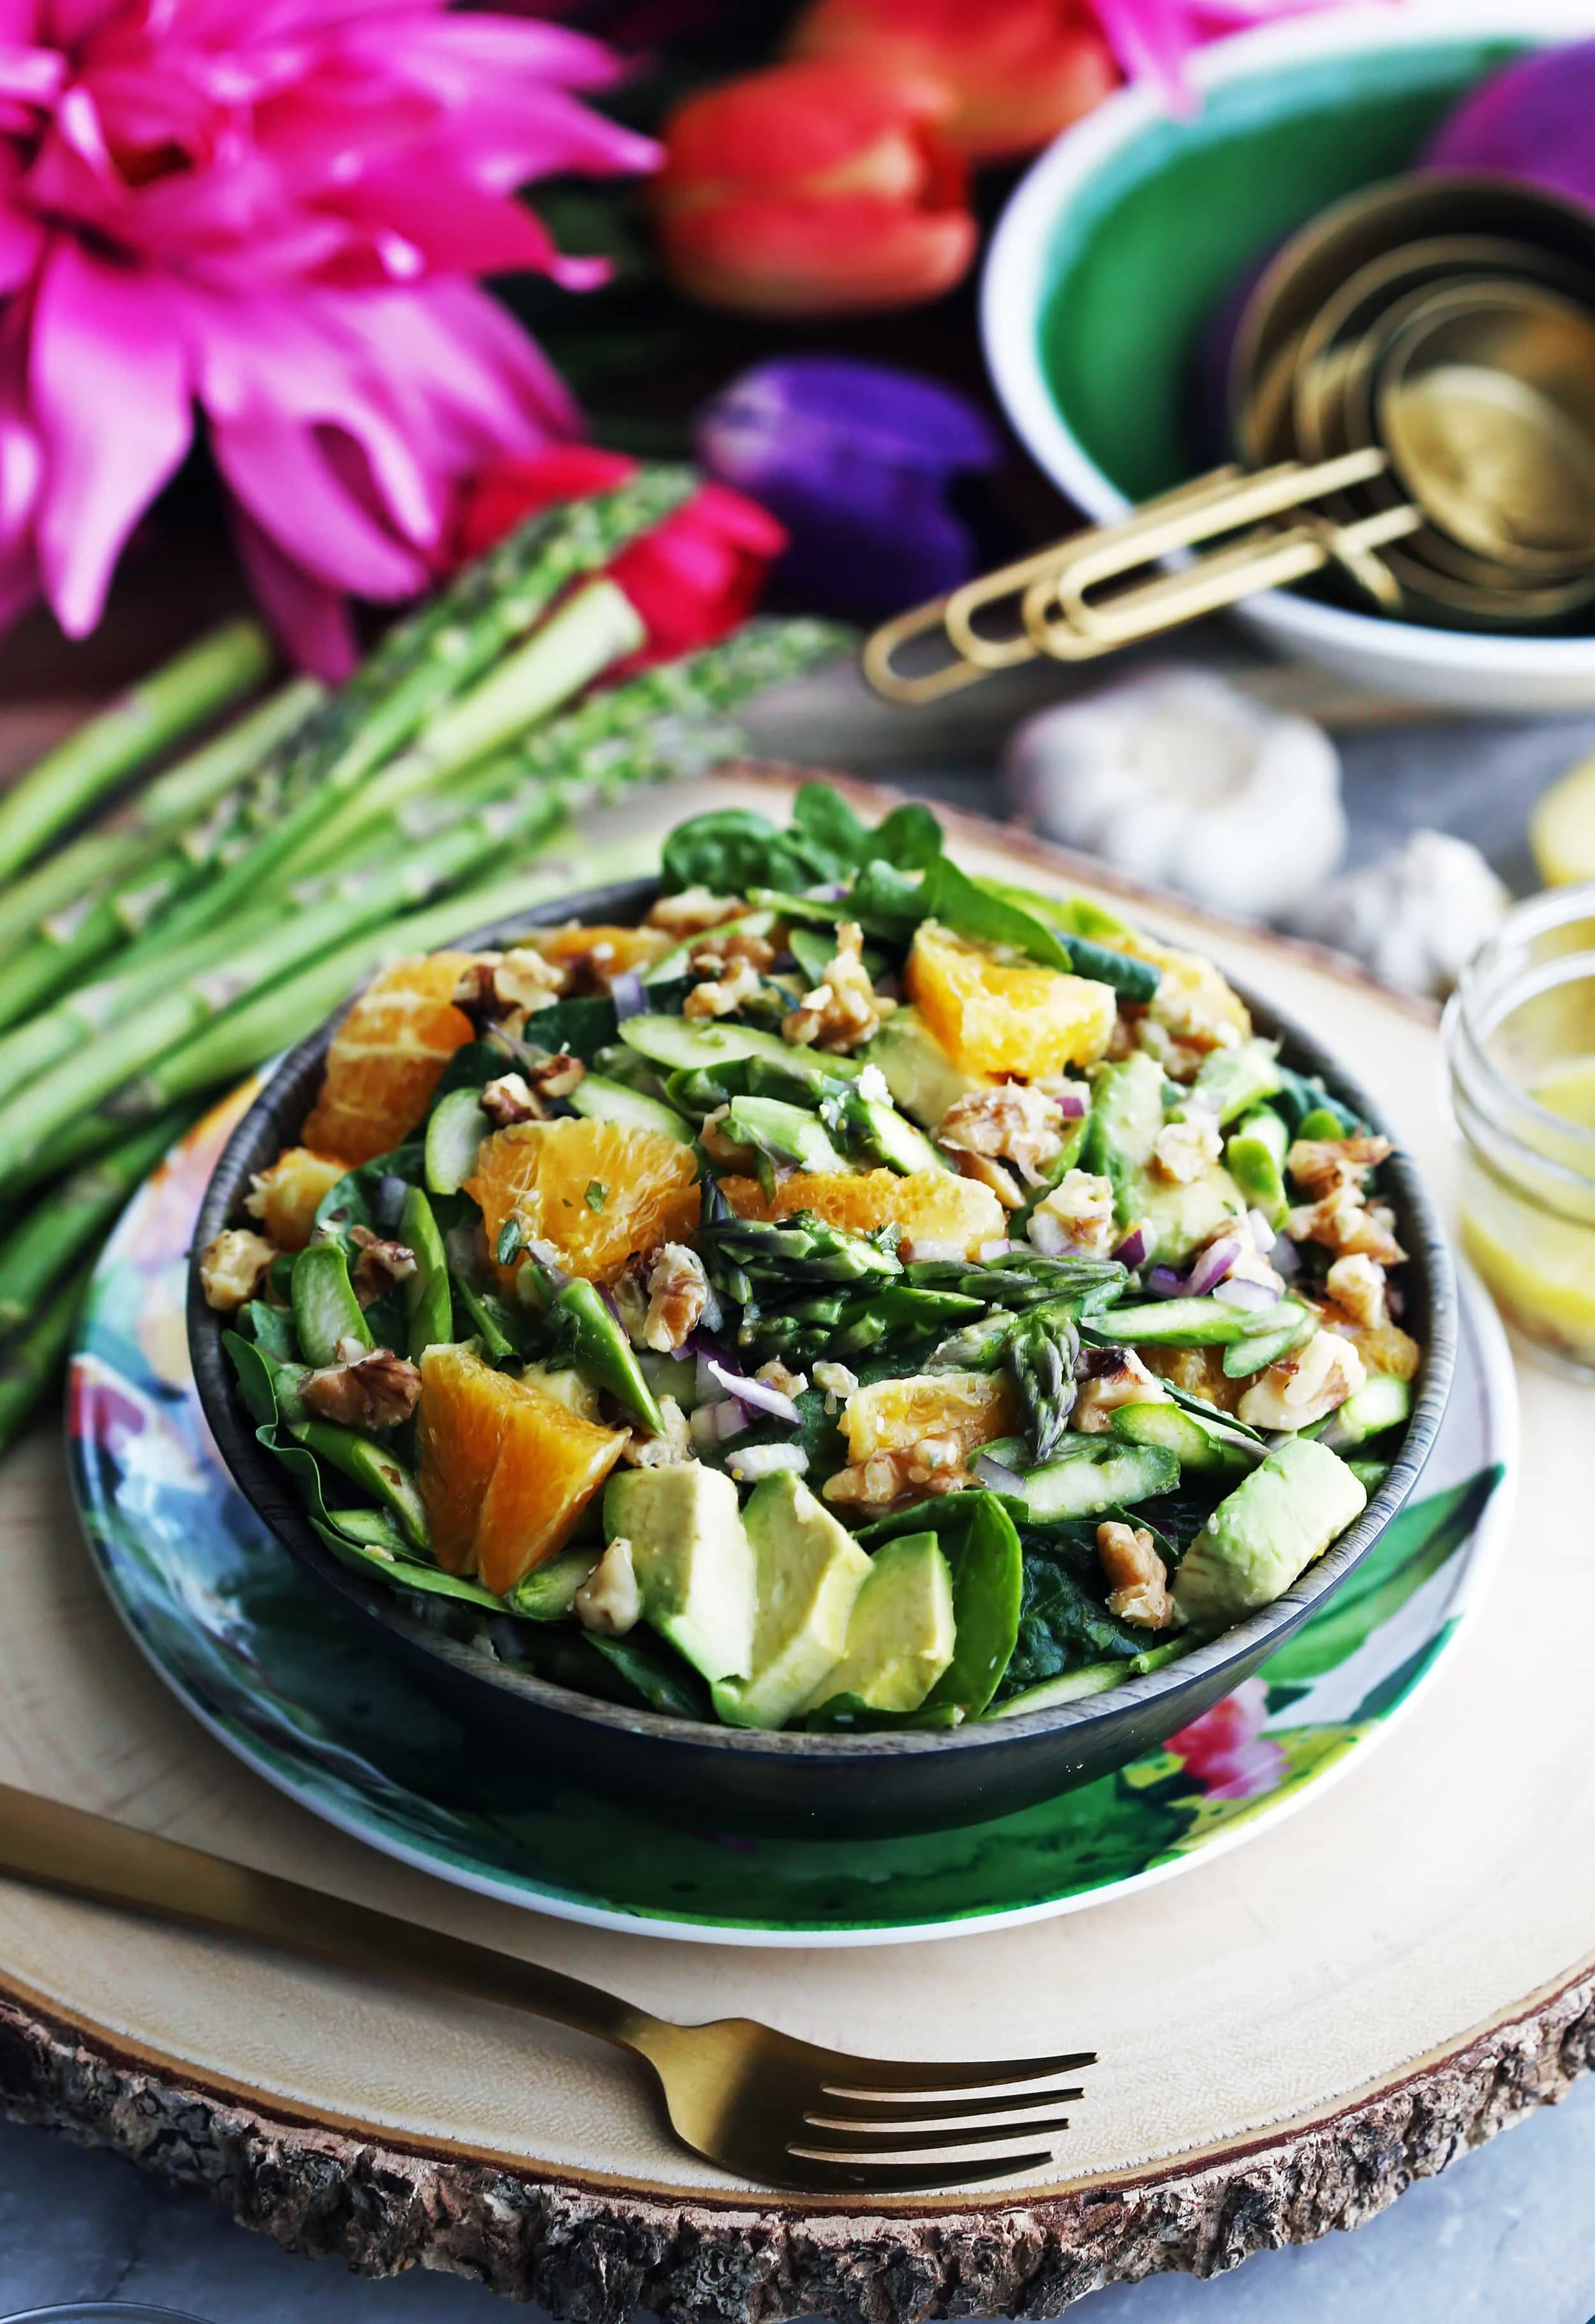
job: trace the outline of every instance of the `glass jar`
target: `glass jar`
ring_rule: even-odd
[[[1443,1037],[1453,1117],[1462,1141],[1461,1205],[1463,1246],[1507,1321],[1531,1348],[1564,1371],[1595,1382],[1595,882],[1552,890],[1516,908],[1469,965],[1445,1012]]]

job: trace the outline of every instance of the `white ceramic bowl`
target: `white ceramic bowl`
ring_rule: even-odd
[[[1014,428],[1043,470],[1095,521],[1119,519],[1132,503],[1083,443],[1061,409],[1044,362],[1043,322],[1055,292],[1108,189],[1148,180],[1189,141],[1227,137],[1243,165],[1249,120],[1277,125],[1283,103],[1322,114],[1325,102],[1355,104],[1360,70],[1382,82],[1424,62],[1424,53],[1489,41],[1527,42],[1595,32],[1590,6],[1536,0],[1509,7],[1496,0],[1487,6],[1349,8],[1291,20],[1211,46],[1195,60],[1193,79],[1211,105],[1176,124],[1146,89],[1121,91],[1055,143],[1034,165],[1013,196],[993,237],[982,289],[982,332],[993,383]],[[1379,692],[1475,712],[1553,713],[1595,709],[1595,637],[1513,637],[1443,630],[1351,611],[1288,592],[1270,591],[1249,602],[1237,615],[1264,640]]]

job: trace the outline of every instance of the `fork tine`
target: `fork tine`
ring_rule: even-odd
[[[1046,2148],[993,2160],[974,2159],[936,2165],[861,2163],[858,2167],[807,2164],[790,2182],[817,2192],[862,2190],[871,2194],[910,2193],[978,2183],[1038,2168],[1054,2161],[1053,2150]]]
[[[951,2121],[998,2113],[1016,2114],[1051,2104],[1081,2098],[1084,2094],[1083,2086],[1076,2084],[993,2092],[981,2097],[952,2098],[935,2097],[915,2098],[905,2093],[849,2092],[850,2103],[874,2103],[897,2108],[912,2107],[915,2114]],[[884,2113],[872,2118],[870,2128],[886,2132],[907,2119],[902,2114]],[[812,2122],[822,2118],[811,2113],[805,2117]]]
[[[884,2125],[843,2122],[815,2124],[813,2116],[807,2118],[816,2130],[816,2139],[801,2146],[789,2140],[788,2153],[834,2161],[842,2156],[868,2162],[877,2151],[890,2154],[949,2153],[969,2147],[1014,2144],[1068,2129],[1068,2116],[1059,2115],[1032,2121],[906,2131]],[[828,2144],[818,2134],[827,2131],[881,2142],[879,2147],[842,2145],[834,2137]]]
[[[1054,2080],[1057,2075],[1096,2063],[1096,2052],[1073,2052],[1026,2060],[933,2063],[836,2057],[826,2060],[820,2083],[826,2095],[868,2098],[919,2098]]]

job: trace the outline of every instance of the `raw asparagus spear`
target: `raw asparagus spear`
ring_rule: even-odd
[[[78,1310],[94,1264],[91,1259],[50,1296],[27,1330],[14,1337],[0,1355],[0,1454],[9,1448],[45,1397],[53,1389],[70,1346]]]
[[[52,912],[127,878],[156,853],[162,839],[213,810],[285,736],[300,726],[325,693],[316,681],[305,678],[287,684],[213,740],[145,786],[130,805],[109,822],[51,853],[0,893],[0,947],[14,946]]]
[[[373,927],[428,896],[461,882],[477,867],[527,840],[547,811],[547,803],[534,794],[528,801],[484,809],[456,831],[444,835],[428,856],[351,880],[341,892],[287,918],[269,911],[244,928],[217,931],[207,954],[200,937],[180,952],[140,964],[125,975],[97,989],[99,1007],[114,1010],[109,1034],[87,1044],[32,1080],[0,1107],[0,1185],[29,1162],[56,1132],[247,993],[314,958],[361,927]],[[139,998],[131,1011],[124,1006],[128,991],[136,986]],[[159,991],[149,991],[150,980],[163,967]]]
[[[649,529],[687,496],[696,480],[687,469],[661,467],[646,471],[615,492],[546,512],[508,540],[445,597],[442,616],[425,624],[420,648],[408,668],[376,702],[363,695],[356,717],[345,727],[332,717],[312,774],[296,769],[290,788],[295,802],[256,847],[163,923],[160,936],[173,939],[198,926],[217,926],[271,881],[380,764],[419,729],[429,715],[496,661],[507,644],[530,629],[568,582],[605,564],[632,537]]]
[[[244,620],[226,624],[189,648],[56,747],[17,781],[0,803],[0,877],[9,877],[97,801],[161,752],[236,701],[260,682],[270,667],[272,650],[259,623]]]
[[[97,1162],[77,1172],[50,1194],[0,1245],[0,1335],[24,1326],[40,1311],[50,1290],[111,1223],[134,1192],[193,1119],[193,1108],[171,1109],[131,1135]]]

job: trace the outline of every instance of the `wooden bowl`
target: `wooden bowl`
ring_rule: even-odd
[[[404,1599],[346,1568],[318,1540],[277,1460],[257,1442],[222,1342],[226,1321],[204,1304],[197,1256],[224,1226],[239,1219],[251,1176],[297,1139],[319,1085],[335,1019],[285,1056],[235,1130],[210,1181],[196,1229],[189,1295],[189,1339],[198,1393],[219,1449],[240,1488],[302,1568],[410,1666],[418,1681],[481,1733],[488,1748],[514,1752],[531,1786],[553,1778],[606,1791],[692,1828],[845,1837],[927,1830],[988,1820],[1093,1779],[1154,1748],[1241,1683],[1341,1586],[1407,1498],[1433,1445],[1452,1383],[1458,1305],[1451,1255],[1418,1173],[1398,1150],[1386,1167],[1386,1183],[1408,1259],[1406,1320],[1425,1349],[1408,1430],[1390,1472],[1354,1526],[1280,1599],[1163,1669],[1082,1702],[944,1732],[889,1731],[861,1735],[744,1730],[686,1721],[587,1697],[510,1667],[429,1625]],[[641,918],[658,891],[655,881],[639,881],[590,891],[460,937],[464,947],[507,946],[528,928],[576,918],[613,925]],[[1258,1029],[1283,1041],[1285,1056],[1378,1130],[1379,1116],[1354,1081],[1314,1039],[1241,987]]]

